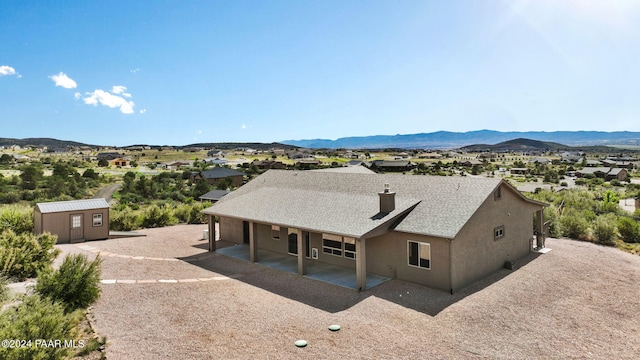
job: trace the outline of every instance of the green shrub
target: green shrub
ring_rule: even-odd
[[[0,305],[4,302],[9,299],[9,290],[7,286],[8,282],[8,281],[4,276],[0,276]]]
[[[82,316],[80,312],[65,315],[63,305],[43,299],[36,295],[25,297],[23,302],[14,310],[6,310],[0,313],[0,339],[32,340],[31,346],[23,346],[18,348],[0,347],[0,359],[9,360],[40,359],[54,360],[67,358],[73,348],[69,346],[36,346],[35,341],[53,340],[70,341],[77,340],[78,333],[77,328]]]
[[[128,207],[124,207],[120,209],[115,208],[110,210],[110,230],[119,231],[130,231],[135,230],[140,228],[141,224],[139,215],[130,208]]]
[[[99,257],[90,262],[85,254],[76,254],[74,255],[67,255],[59,269],[54,271],[43,271],[39,273],[36,288],[36,292],[43,296],[62,303],[67,313],[81,308],[86,308],[97,300],[100,294],[100,268],[101,260]]]
[[[560,218],[560,222],[563,232],[563,236],[574,239],[578,239],[587,235],[588,233],[589,223],[582,213],[571,208],[567,208],[564,212]]]
[[[208,202],[200,203],[202,202],[197,202],[190,204],[182,204],[175,208],[174,215],[180,223],[199,224],[206,223],[208,217],[200,211],[212,205]]]
[[[640,223],[630,218],[626,217],[620,217],[617,224],[618,230],[623,241],[630,243],[636,243],[640,242]]]
[[[49,269],[55,257],[59,254],[60,250],[54,248],[58,236],[48,233],[44,233],[37,236],[30,233],[17,234],[11,230],[5,230],[0,235],[0,275],[11,277],[21,280],[36,276],[38,272]]]
[[[7,230],[11,230],[17,233],[33,232],[34,228],[34,222],[33,211],[31,208],[24,206],[7,206],[2,208],[0,215],[0,232]]]
[[[595,219],[593,226],[593,232],[596,240],[599,244],[608,245],[614,245],[614,241],[617,235],[616,220],[616,215],[612,214],[606,214],[600,215]]]
[[[165,206],[161,207],[156,205],[152,205],[145,210],[142,219],[142,227],[147,228],[162,227],[177,224],[177,219],[173,215],[171,209]]]

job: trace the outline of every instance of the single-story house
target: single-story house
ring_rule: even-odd
[[[104,239],[109,238],[109,205],[104,198],[94,199],[65,201],[37,203],[34,210],[34,229],[36,234],[40,234],[44,232],[49,232],[58,236],[58,243],[80,242],[80,241]]]
[[[130,166],[130,162],[128,159],[122,158],[118,158],[110,160],[109,161],[109,165],[112,166],[121,167],[125,167]]]
[[[528,168],[515,168],[515,167],[510,169],[510,173],[516,175],[526,175],[530,173],[530,169]]]
[[[476,165],[480,166],[484,164],[482,161],[474,159],[472,159],[468,160],[460,161],[459,164],[464,167],[472,167],[475,165]]]
[[[222,197],[230,193],[230,191],[228,190],[212,190],[199,197],[200,202],[201,201],[208,201],[215,202],[219,201]]]
[[[287,167],[286,166],[283,162],[275,160],[262,160],[262,161],[255,159],[250,165],[255,166],[259,169],[284,169]]]
[[[399,172],[410,171],[417,167],[416,163],[406,160],[374,160],[371,164],[371,168],[375,170],[393,172]]]
[[[105,160],[113,160],[122,157],[122,154],[121,154],[117,152],[101,152],[97,154],[97,159],[100,160],[104,159]]]
[[[205,179],[211,185],[216,185],[220,182],[226,178],[231,178],[233,186],[237,187],[242,185],[245,173],[240,172],[229,168],[223,167],[214,167],[214,168],[197,172],[192,173],[191,181],[196,181],[199,179]]]
[[[247,244],[251,261],[258,261],[258,249],[297,257],[298,274],[307,274],[307,265],[316,262],[352,269],[355,273],[357,290],[367,289],[367,273],[399,279],[453,292],[500,269],[506,263],[528,255],[532,249],[534,215],[539,246],[544,244],[543,210],[546,204],[528,199],[506,182],[497,178],[423,176],[402,176],[391,174],[371,174],[269,170],[203,211],[209,218],[209,249],[216,250],[214,218],[219,217],[220,239],[240,245]]]
[[[295,166],[296,166],[301,169],[311,169],[320,166],[321,162],[319,160],[311,159],[303,159],[295,162]]]
[[[224,158],[216,157],[214,158],[206,158],[204,161],[211,164],[216,165],[226,165],[228,162],[228,160]]]
[[[190,160],[177,160],[179,161],[174,161],[166,162],[162,164],[162,167],[168,170],[177,170],[185,166],[192,166],[194,161]]]
[[[622,181],[626,179],[628,175],[627,169],[618,168],[598,167],[586,167],[576,172],[576,176],[580,178],[585,177],[589,175],[600,178],[604,179],[605,181],[609,181],[615,179]]]

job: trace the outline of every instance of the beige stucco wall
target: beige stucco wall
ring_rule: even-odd
[[[452,285],[453,291],[459,289],[502,268],[505,262],[516,260],[530,253],[530,240],[533,236],[533,218],[535,211],[541,209],[542,207],[525,201],[508,186],[502,185],[501,198],[497,200],[491,195],[480,207],[452,242]],[[494,241],[494,228],[504,225],[504,236]]]
[[[36,235],[45,232],[49,232],[58,236],[57,243],[68,243],[70,240],[70,215],[83,214],[83,240],[90,240],[107,239],[109,236],[109,208],[103,209],[95,209],[80,211],[52,213],[41,214],[38,210],[34,211],[34,228]],[[93,226],[93,214],[102,214],[102,226]]]
[[[449,268],[450,268],[449,253],[450,241],[446,239],[392,231],[377,237],[366,239],[367,265],[367,272],[399,279],[438,289],[449,291],[450,287]],[[431,251],[430,269],[420,268],[408,265],[408,240],[419,242],[429,243]]]
[[[243,229],[242,220],[237,219],[233,218],[224,217],[220,217],[219,222],[220,240],[223,240],[239,244],[243,244]]]

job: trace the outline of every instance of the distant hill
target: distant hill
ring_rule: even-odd
[[[32,146],[46,146],[49,148],[58,148],[75,147],[86,146],[95,147],[95,145],[91,145],[73,141],[61,140],[49,138],[30,138],[20,139],[4,138],[0,138],[0,146],[9,147],[7,146],[17,145],[21,147]]]
[[[442,131],[427,133],[400,135],[381,135],[357,137],[347,137],[334,140],[319,139],[305,140],[285,140],[281,143],[309,148],[361,148],[375,149],[394,148],[418,148],[445,149],[458,148],[474,144],[494,144],[520,138],[549,142],[561,143],[573,147],[577,146],[640,145],[640,132],[563,131],[551,132],[502,132],[490,130],[481,130],[466,132],[452,132]]]
[[[521,138],[519,138],[492,145],[484,144],[475,144],[462,147],[461,149],[472,152],[487,151],[495,152],[508,151],[530,151],[537,150],[541,151],[546,150],[559,150],[572,149],[569,146],[557,143]]]

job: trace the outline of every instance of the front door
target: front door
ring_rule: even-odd
[[[84,238],[83,229],[83,214],[70,214],[70,241],[78,240],[82,240]]]

